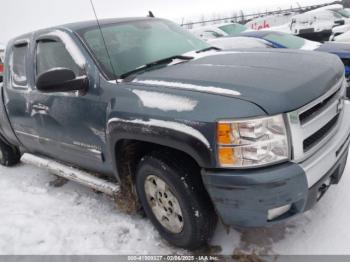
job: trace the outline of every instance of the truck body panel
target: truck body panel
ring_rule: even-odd
[[[213,55],[209,55],[204,57],[193,60],[183,65],[179,64],[177,65],[146,73],[137,77],[134,82],[150,86],[162,86],[182,89],[184,84],[192,85],[203,87],[202,92],[205,92],[205,87],[219,87],[223,89],[231,90],[239,93],[239,95],[230,94],[223,91],[218,91],[217,94],[229,95],[255,103],[265,110],[270,115],[292,111],[303,106],[315,99],[340,80],[343,75],[341,61],[334,56],[320,53],[314,53],[303,51],[288,51],[259,49],[254,51],[240,50],[232,52],[228,51]],[[280,103],[271,103],[271,97],[275,97]],[[297,68],[293,65],[298,64]]]
[[[117,157],[117,153],[124,141],[136,141],[175,150],[192,158],[201,170],[203,182],[212,201],[225,223],[246,226],[262,226],[276,221],[267,219],[269,210],[288,204],[290,208],[276,220],[281,221],[305,210],[315,203],[315,194],[321,190],[325,180],[331,177],[331,183],[337,183],[343,172],[349,143],[350,126],[345,123],[344,112],[348,112],[349,104],[345,100],[343,65],[336,56],[324,53],[283,50],[249,50],[194,52],[184,54],[194,59],[161,65],[122,78],[114,79],[104,71],[91,49],[84,41],[79,32],[97,27],[96,22],[86,22],[42,30],[21,36],[9,42],[6,55],[4,84],[1,91],[0,118],[1,139],[25,152],[46,156],[74,166],[103,174],[114,175],[121,182]],[[286,128],[291,152],[289,158],[280,163],[262,167],[248,168],[222,167],[219,162],[218,121],[246,120],[281,115]],[[310,184],[310,173],[315,174],[317,166],[323,158],[319,155],[327,146],[324,141],[319,142],[323,145],[306,159],[297,159],[294,152],[299,141],[296,137],[291,138],[292,124],[301,129],[305,127],[297,110],[309,105],[306,111],[308,119],[325,111],[331,116],[336,113],[338,125],[331,126],[337,144],[329,149],[330,159],[319,176],[315,176]],[[89,84],[88,89],[69,92],[42,92],[37,89],[38,78],[44,73],[62,68],[72,69],[76,77],[86,76]],[[124,23],[134,20],[123,19],[119,20],[101,20],[101,25]],[[315,104],[315,100],[320,99],[334,87],[336,93]],[[326,132],[323,128],[316,125],[311,128]],[[324,138],[317,131],[314,140]],[[135,19],[142,22],[144,18]]]

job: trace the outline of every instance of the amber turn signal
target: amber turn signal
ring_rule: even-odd
[[[217,126],[217,140],[218,144],[227,144],[225,145],[231,144],[231,124],[227,123],[218,123]]]
[[[236,160],[235,159],[234,152],[234,148],[230,147],[219,147],[218,149],[219,161],[221,166],[231,165],[235,164]]]

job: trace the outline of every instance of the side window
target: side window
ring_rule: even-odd
[[[74,72],[76,76],[81,76],[81,71],[78,65],[74,61],[62,42],[54,41],[40,41],[37,43],[36,56],[36,75],[38,76],[43,73],[51,69],[59,67],[70,69]]]
[[[4,50],[0,50],[0,62],[3,63],[4,61],[4,55],[5,51]]]
[[[13,51],[10,65],[12,81],[13,81],[14,85],[25,87],[27,85],[26,66],[27,55],[28,45],[26,44],[27,45],[15,46],[13,47]]]

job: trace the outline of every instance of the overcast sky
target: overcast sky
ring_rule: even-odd
[[[268,0],[264,1],[260,0],[188,0],[94,0],[94,4],[99,18],[115,17],[145,16],[151,9],[156,16],[170,19],[180,23],[183,18],[195,20],[199,18],[202,14],[207,15],[210,19],[212,13],[230,14],[234,11],[242,10],[246,12],[271,10],[277,8],[289,8],[292,4],[295,8],[298,2],[301,6],[312,4],[316,4],[330,2],[330,0]],[[0,32],[0,42],[6,43],[11,38],[17,35],[41,28],[77,21],[94,19],[93,12],[89,0],[0,0],[0,23],[1,27]]]

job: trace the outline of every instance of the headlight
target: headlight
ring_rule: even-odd
[[[290,155],[290,151],[287,134],[284,120],[282,115],[276,115],[278,116],[238,121],[222,121],[218,122],[217,127],[218,158],[220,166],[225,167],[251,167],[267,165],[288,160]]]

